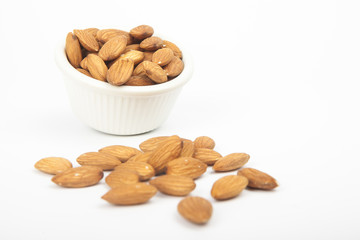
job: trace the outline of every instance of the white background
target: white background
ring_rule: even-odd
[[[359,182],[360,140],[360,73],[360,1],[309,0],[295,1],[258,0],[240,1],[96,1],[0,1],[0,75],[1,83],[0,106],[1,171],[0,176],[0,239],[210,239],[360,239],[360,206]],[[157,130],[138,136],[114,136],[101,133],[84,126],[72,113],[61,77],[54,61],[54,47],[71,29],[89,27],[130,29],[141,24],[152,25],[157,33],[170,36],[186,47],[192,53],[195,71],[192,79],[184,88],[168,120]],[[210,197],[211,184],[221,176],[234,173],[216,174],[209,168],[206,174],[197,181],[197,188],[190,194],[205,197],[213,203],[214,211],[211,220],[204,226],[192,225],[179,216],[176,207],[181,198],[158,194],[146,204],[128,207],[114,207],[100,198],[109,189],[103,181],[94,187],[79,189],[63,189],[50,182],[51,176],[39,172],[32,167],[36,161],[46,156],[60,156],[68,158],[76,165],[76,157],[85,152],[95,151],[104,146],[115,144],[136,146],[149,137],[173,134],[192,139],[205,134],[216,140],[216,150],[224,155],[234,152],[247,152],[252,156],[247,166],[257,168],[274,176],[281,186],[270,192],[244,190],[240,196],[229,201],[217,202]]]

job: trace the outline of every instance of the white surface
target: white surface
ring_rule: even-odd
[[[190,54],[183,48],[179,45],[183,49],[183,61],[185,66],[181,74],[174,79],[165,83],[144,87],[124,86],[120,87],[111,85],[107,83],[92,79],[85,75],[80,73],[69,64],[64,50],[65,44],[60,42],[54,52],[57,65],[62,72],[69,99],[73,112],[84,124],[104,133],[120,135],[134,135],[148,132],[157,128],[163,124],[168,117],[183,87],[190,79],[193,73],[193,66]]]
[[[218,239],[360,239],[359,177],[360,117],[359,72],[360,60],[359,1],[279,1],[182,1],[171,3],[167,1],[63,1],[59,2],[43,1],[2,2],[0,9],[1,55],[0,61],[2,88],[0,98],[1,116],[0,133],[1,138],[0,211],[0,239],[126,239]],[[54,62],[53,49],[58,39],[74,28],[113,26],[127,29],[143,23],[151,25],[159,32],[166,32],[188,47],[194,57],[195,69],[193,79],[185,86],[168,121],[161,128],[147,134],[128,137],[106,135],[84,126],[71,112],[61,75]],[[104,184],[82,189],[63,189],[50,182],[50,177],[35,170],[33,166],[38,159],[48,156],[68,157],[73,163],[78,155],[113,143],[134,146],[151,136],[176,134],[190,139],[207,134],[216,140],[216,149],[223,154],[241,151],[251,154],[249,166],[265,171],[277,178],[281,186],[273,192],[245,191],[237,199],[221,202],[212,201],[215,214],[206,226],[195,226],[183,220],[175,211],[180,198],[157,194],[148,204],[130,207],[116,207],[109,205],[99,197],[108,190]],[[213,174],[210,169],[198,182],[193,194],[211,199],[209,192],[213,181],[225,174]]]

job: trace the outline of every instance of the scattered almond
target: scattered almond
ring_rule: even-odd
[[[135,148],[121,145],[111,145],[113,146],[108,146],[103,148],[99,150],[99,152],[106,153],[113,156],[117,157],[120,161],[125,162],[130,158],[134,156],[134,155],[141,154],[142,152]]]
[[[179,213],[186,219],[194,223],[199,224],[203,224],[209,221],[210,217],[211,219],[213,209],[211,203],[207,200],[201,197],[199,197],[189,196],[180,201],[177,207]]]
[[[108,154],[100,152],[89,152],[81,155],[77,158],[77,162],[81,165],[92,166],[96,166],[102,169],[103,170],[112,170],[117,166],[121,164],[121,162],[118,158]]]
[[[170,175],[185,176],[195,179],[199,177],[204,173],[205,173],[207,169],[207,165],[199,160],[189,157],[181,157],[176,159],[169,162],[166,167],[167,167],[166,174]]]
[[[93,166],[82,166],[80,167],[72,168],[57,174],[52,179],[52,181],[58,185],[63,187],[74,188],[78,188],[85,187],[97,184],[103,177],[103,172],[101,168]]]
[[[168,138],[168,136],[158,136],[160,137],[156,137],[150,138],[142,142],[139,146],[140,149],[144,152],[152,151],[156,149],[160,143],[164,141],[164,140]]]
[[[35,163],[34,167],[39,170],[45,173],[52,174],[57,174],[69,169],[72,168],[72,163],[68,160],[64,158],[60,157],[49,157],[41,159]]]
[[[277,181],[271,176],[263,172],[256,169],[250,168],[244,168],[240,170],[236,173],[240,176],[243,176],[247,178],[249,182],[248,187],[259,189],[267,190],[271,190],[277,187],[278,185]]]
[[[115,188],[122,185],[123,184],[134,184],[139,182],[139,175],[134,171],[123,169],[119,169],[115,171],[113,171],[105,178],[105,182],[112,188]]]
[[[195,148],[203,148],[214,149],[215,145],[215,141],[211,138],[206,136],[202,136],[198,137],[194,140]]]
[[[213,185],[211,192],[212,197],[216,199],[217,200],[224,200],[236,197],[238,195],[242,192],[243,188],[244,190],[248,184],[248,179],[242,176],[233,175],[229,175],[221,178],[216,181]]]
[[[222,155],[219,153],[211,149],[205,148],[196,148],[194,153],[193,157],[201,161],[210,166],[215,164],[216,161],[222,158]]]
[[[142,181],[144,181],[148,180],[155,175],[155,171],[153,167],[149,164],[145,162],[135,161],[127,161],[127,162],[116,167],[115,170],[119,170],[122,169],[134,171],[139,175],[139,179]]]
[[[148,152],[146,152],[135,155],[129,159],[128,160],[127,162],[133,162],[131,161],[138,162],[148,162],[148,160],[152,154],[152,152],[150,151]]]
[[[195,189],[196,185],[192,178],[183,176],[167,175],[163,175],[149,181],[150,184],[154,186],[161,192],[165,194],[176,196],[183,196],[187,195],[192,191]]]
[[[250,158],[250,157],[248,154],[244,153],[232,153],[216,161],[213,167],[213,170],[220,172],[229,171],[231,171],[239,168],[243,166],[247,163]]]
[[[195,147],[193,141],[186,139],[182,139],[183,145],[182,152],[181,150],[180,157],[192,157],[194,153],[195,149]]]

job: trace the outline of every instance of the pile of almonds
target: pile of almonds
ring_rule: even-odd
[[[234,153],[224,156],[214,150],[215,143],[212,138],[205,136],[198,137],[193,141],[175,136],[163,136],[151,138],[143,142],[139,146],[140,150],[129,146],[115,145],[105,147],[96,152],[90,152],[80,155],[77,160],[81,167],[72,168],[72,163],[65,158],[55,157],[44,158],[35,163],[35,168],[43,172],[56,175],[51,180],[60,186],[74,188],[90,186],[98,183],[104,176],[103,171],[112,171],[105,179],[106,184],[111,188],[102,198],[112,204],[121,205],[129,205],[145,203],[159,191],[164,194],[175,196],[185,196],[191,193],[196,187],[195,180],[205,173],[209,165],[216,172],[226,172],[239,169],[236,175],[228,175],[220,178],[214,182],[211,191],[211,196],[217,200],[226,200],[238,196],[246,187],[265,190],[271,190],[278,186],[276,180],[268,174],[252,168],[242,168],[248,161],[250,157],[247,153]],[[196,196],[187,196],[178,203],[178,212],[185,218],[192,222],[200,224],[205,223],[209,220],[212,214],[212,204],[204,198]]]
[[[68,33],[66,40],[65,51],[68,59],[71,65],[83,74],[101,81],[107,82],[116,86],[124,85],[135,86],[141,86],[152,85],[166,82],[178,76],[184,70],[184,64],[182,60],[182,52],[174,43],[162,39],[153,35],[154,31],[152,27],[147,25],[141,25],[132,29],[128,32],[116,29],[103,29],[91,28],[80,30],[76,29]]]

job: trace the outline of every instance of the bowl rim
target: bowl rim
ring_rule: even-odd
[[[108,83],[97,80],[83,74],[74,68],[70,63],[67,58],[65,51],[65,40],[61,40],[57,45],[55,49],[55,60],[59,69],[66,75],[70,78],[77,81],[79,83],[91,88],[95,88],[99,90],[114,94],[121,95],[143,96],[154,95],[168,92],[174,89],[181,87],[189,81],[192,75],[193,71],[193,64],[192,59],[188,52],[181,46],[177,44],[181,50],[183,55],[182,59],[184,63],[184,68],[181,74],[175,78],[171,80],[164,83],[154,85],[146,86],[114,86]]]

